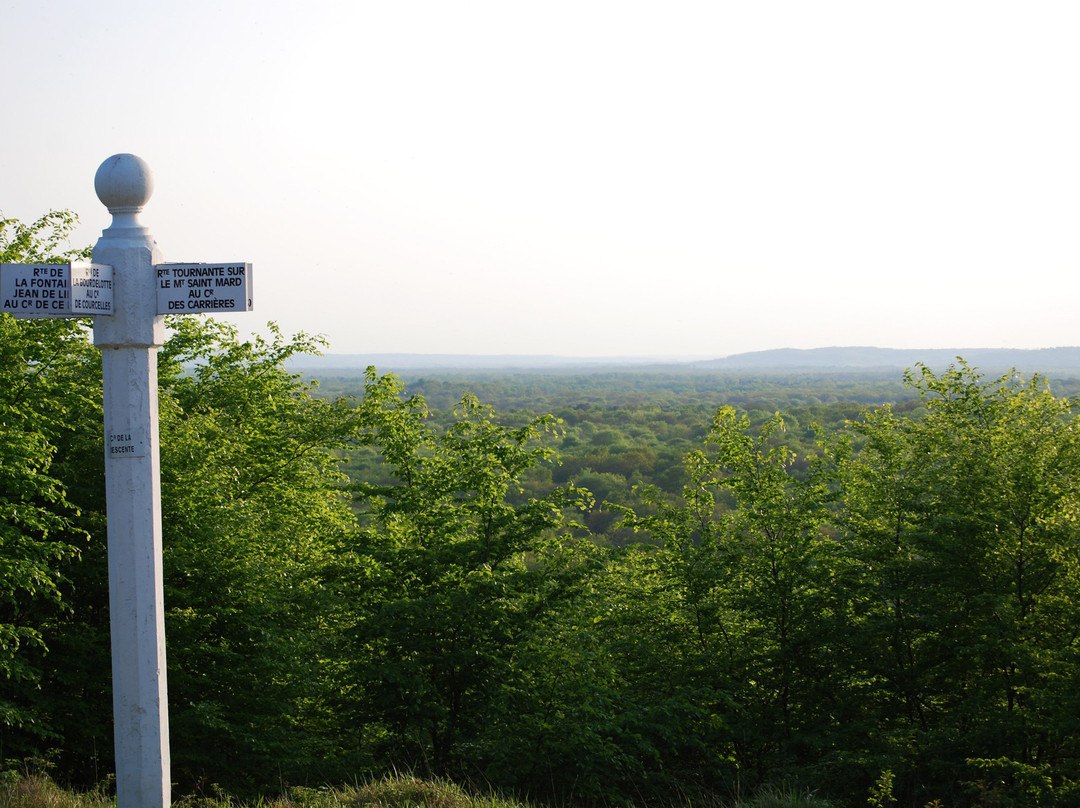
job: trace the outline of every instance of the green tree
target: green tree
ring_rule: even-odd
[[[339,460],[357,425],[355,410],[345,401],[320,399],[283,366],[292,356],[316,350],[321,343],[302,335],[287,339],[272,327],[270,339],[242,340],[230,325],[188,316],[169,321],[172,334],[160,353],[162,497],[173,772],[183,789],[207,780],[229,787],[232,793],[252,794],[281,778],[295,781],[338,775],[336,727],[326,711],[332,604],[323,582],[331,551],[355,525]]]
[[[1004,772],[1002,784],[1010,798],[1023,799],[1023,787],[1051,771],[1057,784],[1076,779],[1078,666],[1075,626],[1080,624],[1080,534],[1077,529],[1080,458],[1072,401],[1052,397],[1040,378],[1025,381],[1012,373],[989,381],[963,363],[937,375],[922,366],[908,375],[908,382],[920,392],[926,411],[920,420],[898,417],[884,407],[854,426],[863,447],[844,462],[844,534],[860,577],[848,583],[863,616],[854,648],[864,671],[866,706],[874,710],[882,767],[905,772],[898,784],[920,799],[962,797],[962,782],[983,779],[988,768]]]
[[[0,502],[0,731],[6,756],[26,755],[57,732],[36,695],[46,666],[43,657],[50,642],[51,626],[65,614],[64,571],[86,542],[60,466],[64,463],[57,446],[79,439],[100,412],[100,387],[92,384],[97,358],[89,344],[85,322],[62,320],[17,320],[4,313],[0,318]],[[74,214],[56,210],[27,225],[11,219],[0,219],[0,261],[8,263],[46,263],[83,256],[83,251],[60,250],[76,223]]]
[[[390,484],[355,483],[361,526],[340,555],[341,586],[351,607],[343,618],[344,659],[349,660],[342,677],[343,709],[365,733],[357,742],[367,744],[383,762],[445,774],[470,773],[494,716],[500,685],[513,676],[515,656],[564,584],[566,521],[563,510],[578,503],[579,495],[569,488],[512,505],[509,494],[520,494],[519,476],[553,456],[539,441],[558,426],[554,419],[542,416],[514,429],[497,423],[494,412],[467,395],[459,405],[454,423],[441,432],[431,425],[423,398],[407,395],[398,379],[369,372],[359,410],[362,445],[376,447],[395,480]]]
[[[779,440],[785,423],[778,415],[766,420],[755,433],[746,417],[725,406],[718,410],[702,447],[686,457],[688,480],[680,501],[672,504],[658,488],[644,488],[644,503],[652,512],[642,516],[628,514],[628,522],[661,543],[659,570],[671,597],[671,608],[659,617],[671,626],[682,626],[682,639],[647,643],[645,647],[678,648],[672,655],[686,666],[682,674],[708,713],[698,719],[701,727],[724,727],[707,741],[722,744],[719,757],[730,762],[731,775],[748,784],[759,783],[813,760],[818,762],[831,751],[828,725],[836,718],[838,685],[834,676],[834,644],[843,631],[845,612],[830,584],[839,560],[827,526],[828,504],[832,496],[832,470],[817,460],[810,465],[810,474],[794,475],[796,454]],[[659,657],[649,664],[672,670],[671,662]]]
[[[580,555],[571,571],[578,576],[563,598],[530,624],[526,641],[517,649],[511,674],[498,683],[500,744],[492,744],[487,777],[549,802],[595,805],[661,800],[673,794],[693,794],[703,781],[719,781],[728,768],[710,741],[717,739],[709,725],[708,694],[698,687],[686,658],[689,629],[679,610],[676,590],[665,577],[659,550],[649,545],[598,549]]]
[[[836,546],[827,527],[832,475],[830,466],[813,460],[806,475],[795,475],[797,455],[779,439],[785,426],[779,414],[767,420],[754,435],[748,420],[723,407],[715,418],[705,446],[716,454],[695,457],[693,475],[734,499],[731,511],[722,517],[723,531],[717,547],[726,576],[722,588],[725,605],[731,616],[728,640],[742,670],[736,733],[743,738],[735,746],[740,765],[764,779],[767,770],[819,760],[831,752],[829,734],[823,731],[836,717],[835,641],[842,634],[845,612],[831,584],[837,567]]]
[[[206,779],[247,795],[283,778],[330,777],[329,764],[338,762],[338,726],[326,706],[330,604],[321,576],[329,551],[355,523],[339,458],[355,427],[354,409],[345,402],[322,400],[282,366],[294,354],[317,349],[319,342],[304,337],[243,340],[227,325],[194,317],[175,320],[159,361],[166,609],[174,776],[185,791]],[[4,471],[10,484],[0,496],[14,515],[4,533],[4,571],[10,571],[12,628],[22,643],[2,692],[11,710],[3,748],[6,757],[49,754],[63,779],[86,785],[99,782],[111,768],[111,702],[100,363],[82,324],[68,320],[19,321],[1,317],[4,384]]]
[[[0,218],[0,263],[58,263],[90,258],[91,247],[74,248],[70,246],[70,237],[78,223],[78,217],[69,210],[54,210],[45,214],[35,221],[29,224],[13,219]]]

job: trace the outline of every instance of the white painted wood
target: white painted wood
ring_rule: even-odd
[[[94,320],[94,340],[103,357],[109,576],[118,808],[164,808],[171,802],[162,567],[162,546],[158,428],[157,352],[164,339],[163,317],[158,315],[154,265],[161,262],[160,251],[147,229],[139,224],[138,215],[153,191],[153,178],[147,165],[136,156],[124,154],[111,157],[100,166],[94,181],[97,194],[114,218],[93,249],[93,261],[113,267],[113,315]]]

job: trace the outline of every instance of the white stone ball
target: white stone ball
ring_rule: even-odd
[[[113,213],[132,213],[140,211],[152,195],[154,187],[153,175],[147,163],[135,155],[125,153],[111,156],[104,161],[96,172],[94,184],[96,193],[100,201]]]

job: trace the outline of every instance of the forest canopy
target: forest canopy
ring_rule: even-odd
[[[913,805],[1073,805],[1080,801],[1080,600],[1080,458],[1075,403],[1036,376],[984,375],[961,360],[942,372],[916,365],[877,401],[807,384],[739,391],[668,386],[657,380],[552,383],[542,396],[511,380],[489,379],[463,391],[460,380],[406,380],[369,368],[362,376],[319,383],[286,370],[289,361],[323,346],[306,335],[248,338],[210,318],[172,320],[159,363],[165,575],[173,779],[182,793],[213,783],[243,799],[403,769],[486,785],[555,803],[606,805],[730,797],[766,784],[799,783],[845,806],[892,800]],[[4,761],[46,760],[58,778],[72,785],[98,784],[112,765],[100,361],[83,320],[19,320],[0,315],[0,744]],[[59,258],[66,218],[51,216],[29,226],[3,221],[0,252],[6,262]]]

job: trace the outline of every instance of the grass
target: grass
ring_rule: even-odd
[[[64,790],[43,774],[19,775],[15,772],[7,771],[0,774],[0,808],[110,808],[115,805],[115,800],[101,792],[79,793]]]
[[[478,796],[469,794],[459,786],[449,781],[434,779],[423,779],[407,774],[395,774],[377,780],[345,788],[324,789],[292,788],[286,797],[269,804],[277,808],[371,808],[530,808],[523,803],[497,796]]]
[[[760,789],[756,795],[748,801],[741,803],[742,808],[832,808],[832,803],[816,795],[813,791],[788,785],[781,786],[768,786]]]
[[[456,784],[444,780],[423,779],[407,774],[396,774],[368,782],[342,788],[294,788],[278,798],[259,801],[250,808],[535,808],[529,804],[495,795],[481,796],[470,794]],[[85,793],[63,790],[45,775],[21,775],[7,771],[0,774],[0,808],[115,808],[115,799],[101,790]],[[751,798],[732,804],[728,808],[834,808],[829,802],[804,789],[781,786],[762,789]],[[186,796],[173,803],[176,808],[239,808],[242,804],[227,797]],[[685,803],[673,802],[672,808],[683,808]]]
[[[293,788],[281,797],[256,803],[252,808],[531,808],[524,803],[494,796],[479,797],[469,794],[450,781],[421,779],[410,775],[392,775],[379,780],[343,788]],[[43,774],[23,775],[7,772],[0,775],[0,808],[114,808],[115,798],[100,791],[85,793],[66,791]],[[177,808],[238,808],[241,804],[228,797],[185,796],[172,803]]]

